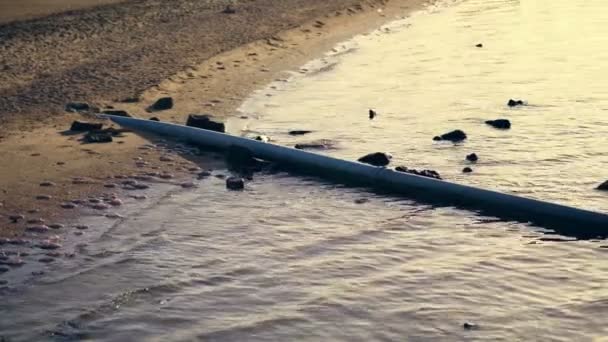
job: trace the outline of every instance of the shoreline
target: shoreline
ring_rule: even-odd
[[[31,218],[44,218],[46,223],[68,220],[78,216],[78,210],[61,209],[61,203],[113,191],[104,186],[111,182],[117,183],[116,177],[141,177],[150,174],[166,172],[178,179],[191,175],[188,169],[222,167],[217,155],[179,155],[170,163],[161,161],[165,151],[154,149],[146,150],[144,155],[141,149],[149,141],[130,132],[111,144],[83,144],[79,142],[80,135],[61,135],[74,119],[89,121],[91,117],[53,110],[32,116],[22,113],[23,119],[14,120],[0,131],[0,155],[3,161],[0,165],[0,218],[6,223],[0,226],[0,237],[21,237],[27,226],[26,221]],[[354,8],[349,5],[335,13],[312,17],[303,23],[214,55],[171,76],[142,92],[137,103],[124,103],[100,96],[99,100],[89,102],[101,108],[110,107],[127,111],[133,116],[147,118],[155,116],[164,121],[184,123],[189,113],[212,113],[215,118],[224,121],[235,115],[238,108],[250,94],[313,59],[320,57],[340,42],[369,31],[423,6],[425,2],[418,0],[393,0],[385,3],[379,0]],[[169,110],[149,114],[144,109],[158,98],[171,95],[176,106]],[[28,218],[16,224],[8,223],[8,216],[21,213]],[[54,187],[41,187],[40,184],[47,181],[54,182]],[[120,98],[128,97],[128,93],[124,93]]]

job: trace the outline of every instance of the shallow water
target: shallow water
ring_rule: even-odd
[[[606,241],[562,241],[536,227],[504,221],[495,222],[464,210],[440,208],[309,179],[279,174],[257,176],[245,192],[226,192],[222,180],[211,177],[194,190],[174,190],[129,212],[129,217],[77,249],[77,257],[49,267],[47,275],[0,298],[0,334],[19,340],[58,339],[181,341],[202,340],[342,340],[347,341],[402,340],[591,340],[608,335],[608,250]],[[246,123],[251,130],[262,132],[287,145],[317,139],[336,140],[339,148],[326,153],[352,160],[371,151],[384,150],[394,154],[395,164],[436,169],[448,180],[608,212],[608,196],[592,189],[607,177],[602,168],[608,160],[607,137],[608,83],[600,72],[608,66],[607,4],[601,1],[556,0],[551,2],[471,0],[435,8],[345,44],[324,60],[312,63],[288,82],[278,82],[246,103],[242,111],[261,120]],[[470,139],[459,145],[432,142],[432,136],[457,128],[467,131]],[[513,129],[501,132],[485,125],[482,121],[500,117],[512,119]],[[474,151],[481,157],[472,175],[461,175],[465,155]],[[505,104],[510,97],[526,99],[528,106],[510,110]],[[284,133],[290,129],[313,129],[315,134],[294,138]],[[370,122],[366,115],[369,107],[377,109],[380,117]],[[463,322],[477,323],[477,330],[463,330]]]

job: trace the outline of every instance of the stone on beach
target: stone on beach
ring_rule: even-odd
[[[66,209],[73,209],[77,207],[77,205],[73,203],[66,202],[64,203],[60,204],[61,208]]]
[[[55,261],[55,259],[51,257],[43,257],[37,260],[40,262],[43,263],[51,263]]]
[[[120,199],[116,198],[112,199],[108,202],[108,203],[113,206],[121,206],[123,203]]]
[[[508,103],[506,104],[510,107],[520,106],[525,105],[525,102],[521,100],[519,100],[509,99]]]
[[[210,115],[204,115],[190,114],[187,119],[186,126],[194,127],[209,130],[218,132],[225,133],[225,124],[220,122],[212,121]]]
[[[179,185],[183,188],[192,188],[196,187],[196,184],[192,182],[184,182]]]
[[[50,200],[53,198],[49,195],[37,195],[36,198],[38,200]]]
[[[507,119],[498,119],[494,120],[489,120],[485,121],[485,123],[495,128],[500,129],[510,129],[511,127],[511,122]]]
[[[149,111],[158,111],[167,110],[173,108],[174,103],[172,98],[170,97],[162,97],[164,98],[159,98],[153,105],[149,107]]]
[[[235,177],[229,177],[226,181],[226,185],[227,189],[232,190],[243,190],[244,188],[244,182],[243,178]]]
[[[466,160],[472,162],[477,162],[478,160],[478,155],[477,157],[476,153],[472,153],[466,156]]]
[[[469,167],[464,167],[466,168],[463,168],[462,172],[465,173],[469,173],[473,172],[473,169]]]
[[[26,231],[37,233],[45,233],[49,231],[50,229],[48,226],[44,225],[36,225],[32,226],[28,226],[26,229]]]
[[[608,180],[604,182],[597,187],[598,190],[607,191],[608,191]]]
[[[308,134],[313,132],[310,130],[293,130],[288,132],[289,135],[297,136],[298,135],[303,135]]]
[[[55,242],[48,240],[44,240],[37,245],[37,247],[46,250],[52,250],[61,248],[61,245]]]
[[[464,140],[467,139],[467,135],[461,130],[455,130],[444,134],[440,136],[437,136],[432,139],[435,141],[440,141],[445,140],[453,142],[459,142]]]
[[[71,126],[70,130],[73,131],[81,132],[88,131],[98,130],[102,129],[103,124],[99,123],[94,123],[78,121],[74,121]]]
[[[87,143],[108,143],[113,141],[113,135],[111,132],[105,131],[90,131],[83,137],[83,141]]]
[[[404,166],[399,166],[395,168],[395,171],[400,172],[408,173],[429,178],[439,179],[440,180],[442,179],[439,173],[433,170],[421,170],[421,171],[414,169],[410,169]]]
[[[14,223],[16,223],[21,220],[25,219],[25,216],[20,214],[13,214],[8,216],[9,220],[10,220]]]
[[[104,114],[116,116],[127,117],[131,117],[131,116],[127,111],[121,110],[105,110],[101,113]]]
[[[64,228],[64,225],[62,224],[49,224],[48,227],[52,229],[60,229]]]
[[[44,219],[38,218],[34,218],[36,219],[31,219],[27,221],[27,224],[43,224],[45,223]]]
[[[71,102],[66,104],[65,109],[68,112],[85,112],[90,110],[91,106],[90,105],[86,103],[76,102]]]
[[[364,156],[358,159],[359,162],[379,167],[388,165],[389,164],[392,157],[389,154],[381,152],[374,152],[376,153],[371,153]]]
[[[51,182],[49,181],[45,181],[38,184],[42,187],[51,187],[56,186],[56,183]]]

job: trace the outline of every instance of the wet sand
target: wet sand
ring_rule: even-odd
[[[12,213],[45,218],[47,222],[65,219],[79,211],[59,208],[63,202],[109,191],[103,187],[110,177],[165,170],[186,176],[188,167],[213,168],[218,161],[205,157],[177,157],[174,166],[160,161],[161,151],[150,150],[143,156],[138,148],[147,143],[145,139],[129,133],[109,144],[81,144],[79,135],[61,135],[75,119],[92,120],[79,114],[67,113],[62,109],[68,101],[84,101],[103,109],[109,106],[127,111],[132,115],[146,118],[155,116],[164,121],[183,123],[189,113],[211,113],[220,120],[229,117],[250,93],[330,49],[336,43],[366,31],[422,5],[420,0],[370,1],[361,2],[348,0],[331,2],[290,0],[282,2],[260,0],[236,4],[236,14],[224,14],[218,2],[199,8],[203,2],[175,1],[176,10],[169,19],[162,15],[164,5],[141,2],[102,7],[79,13],[70,13],[26,23],[17,22],[1,28],[0,35],[9,42],[0,51],[0,82],[0,214],[4,223]],[[175,104],[174,109],[150,114],[144,109],[161,96],[173,96]],[[8,223],[0,226],[0,236],[18,237],[26,226],[23,222],[16,224]],[[135,104],[115,101],[129,97],[139,98]],[[137,167],[137,157],[148,162],[145,168]],[[53,187],[40,187],[45,180],[57,184]],[[74,181],[74,177],[86,177],[87,182]],[[52,196],[51,200],[35,199],[41,196]],[[108,19],[95,22],[92,17]]]

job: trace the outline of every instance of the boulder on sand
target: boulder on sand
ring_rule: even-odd
[[[371,153],[362,157],[358,159],[359,162],[369,164],[375,166],[385,166],[389,164],[392,157],[389,154],[380,152],[374,152],[376,153]]]
[[[103,124],[99,123],[93,123],[77,121],[74,121],[71,126],[70,130],[73,131],[83,132],[86,131],[99,130],[102,128]]]
[[[173,99],[170,97],[165,97],[158,99],[154,104],[147,109],[150,111],[158,111],[167,110],[173,108]]]
[[[440,141],[445,140],[455,142],[459,142],[464,140],[467,139],[467,135],[461,130],[455,130],[444,134],[440,136],[437,136],[432,139],[435,141]]]
[[[225,124],[220,122],[216,122],[211,119],[210,115],[205,115],[189,114],[186,125],[191,127],[195,127],[199,128],[218,132],[225,133]]]
[[[495,128],[500,129],[509,129],[511,128],[511,124],[509,120],[507,119],[497,119],[495,120],[489,120],[485,121],[485,123]]]

